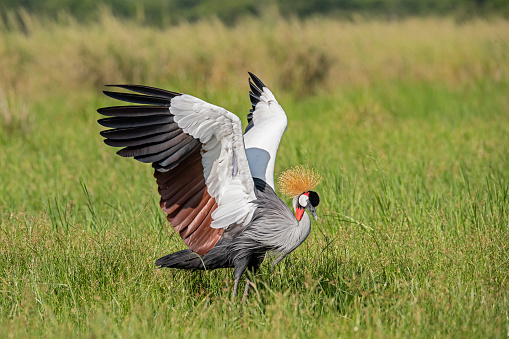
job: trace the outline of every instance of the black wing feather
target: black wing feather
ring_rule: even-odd
[[[174,117],[168,114],[168,115],[151,116],[131,118],[132,117],[118,117],[106,118],[98,120],[98,123],[105,127],[118,128],[133,128],[154,125],[169,124],[174,123]]]
[[[253,107],[254,110],[256,105],[260,100],[259,96],[257,96],[250,91],[249,93],[251,102]]]
[[[194,138],[190,137],[190,139],[185,139],[181,143],[170,148],[165,149],[158,153],[153,153],[141,154],[134,157],[137,160],[147,163],[152,163],[157,162],[164,166],[167,162],[168,164],[173,161],[166,162],[166,160],[172,157],[175,153],[184,148],[193,142]],[[184,135],[187,136],[189,135]]]
[[[117,87],[143,94],[162,98],[171,99],[176,96],[182,95],[179,93],[162,89],[147,86],[139,85],[106,85],[109,87]]]
[[[142,146],[155,143],[163,142],[171,139],[183,133],[181,129],[177,129],[177,130],[170,132],[158,134],[143,138],[127,139],[122,139],[118,140],[112,139],[105,139],[104,141],[107,145],[115,147],[127,147]]]
[[[114,99],[134,103],[141,104],[154,105],[169,106],[172,98],[165,98],[157,96],[143,95],[128,93],[124,93],[107,91],[103,91],[104,94]]]
[[[261,93],[262,93],[260,89],[255,86],[251,81],[251,79],[249,79],[249,83],[251,91],[259,97],[260,95],[261,97]]]
[[[260,79],[256,76],[250,72],[248,72],[250,76],[253,80],[254,84],[262,91],[263,91],[263,88],[266,87]]]
[[[99,133],[104,137],[109,139],[120,140],[131,139],[145,137],[167,132],[171,132],[175,130],[180,129],[176,122],[172,124],[158,125],[152,126],[133,128],[121,128],[102,131]]]
[[[147,155],[156,154],[170,149],[174,147],[183,141],[189,136],[184,133],[181,133],[175,137],[170,139],[163,142],[141,145],[141,147],[137,147],[133,146],[131,147],[127,147],[116,153],[124,157],[134,157],[143,155]]]
[[[150,106],[144,105],[142,106],[115,106],[111,107],[101,108],[96,111],[104,116],[119,117],[143,117],[157,115],[170,115],[168,107],[164,106]]]
[[[266,87],[260,79],[250,72],[248,72],[250,76],[249,84],[251,91],[249,92],[250,100],[252,105],[252,109],[250,109],[248,116],[247,114],[247,119],[248,125],[247,125],[244,133],[246,133],[254,126],[253,115],[254,111],[255,113],[256,106],[259,102],[263,91],[263,88]]]

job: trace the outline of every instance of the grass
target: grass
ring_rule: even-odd
[[[240,336],[265,337],[507,337],[509,333],[509,151],[509,90],[509,24],[503,21],[456,24],[446,19],[415,19],[399,22],[361,22],[254,20],[228,28],[216,21],[177,26],[160,32],[117,20],[106,13],[96,25],[82,26],[65,17],[58,22],[42,22],[26,15],[24,30],[3,24],[0,36],[1,93],[0,158],[0,337],[229,337]],[[249,106],[246,70],[259,75],[272,89],[289,115],[289,125],[279,151],[276,172],[304,162],[318,169],[326,180],[316,189],[321,197],[320,218],[306,242],[274,269],[265,264],[255,278],[256,286],[245,305],[230,302],[232,271],[193,272],[154,270],[153,261],[159,257],[184,247],[159,210],[157,192],[150,167],[118,156],[101,142],[95,109],[113,103],[99,93],[104,83],[139,82],[190,93],[235,112],[244,119]]]

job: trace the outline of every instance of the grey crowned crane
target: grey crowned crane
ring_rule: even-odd
[[[172,227],[178,232],[188,248],[165,256],[156,261],[156,266],[184,269],[200,269],[234,268],[234,298],[242,275],[246,269],[256,272],[268,252],[275,256],[274,265],[300,245],[309,236],[311,220],[305,209],[317,219],[315,208],[319,202],[318,194],[311,190],[319,181],[319,176],[312,171],[300,166],[283,174],[282,192],[292,196],[295,215],[274,191],[274,165],[279,144],[287,126],[286,114],[269,89],[253,74],[249,72],[250,97],[252,106],[244,136],[240,119],[231,112],[192,96],[140,85],[111,85],[131,92],[103,92],[109,97],[138,105],[108,107],[99,109],[98,113],[109,117],[98,120],[99,124],[110,129],[101,132],[106,144],[115,147],[125,147],[116,154],[152,164],[160,195],[160,205]],[[248,276],[244,296],[249,292],[250,281]]]

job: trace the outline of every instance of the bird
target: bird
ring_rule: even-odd
[[[190,95],[142,85],[106,85],[116,89],[102,91],[108,97],[133,104],[100,108],[96,112],[107,117],[99,119],[98,123],[107,129],[100,132],[106,145],[123,148],[116,153],[123,157],[132,157],[140,162],[152,164],[160,198],[160,206],[174,230],[178,232],[188,248],[156,259],[155,266],[190,270],[211,270],[221,268],[234,268],[233,300],[236,295],[240,279],[246,270],[256,273],[266,256],[272,257],[274,266],[300,245],[309,235],[311,228],[311,216],[318,220],[315,208],[319,203],[319,194],[312,190],[321,180],[321,176],[307,166],[298,166],[282,173],[280,191],[292,198],[294,213],[275,192],[274,169],[277,152],[288,122],[285,112],[272,93],[257,76],[248,71],[249,79],[251,108],[247,117],[248,124],[243,135],[241,118],[227,110]],[[243,299],[248,295],[251,281],[247,275]]]

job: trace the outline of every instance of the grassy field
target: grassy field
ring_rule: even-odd
[[[231,28],[212,20],[157,30],[117,20],[105,12],[100,22],[83,26],[64,16],[57,22],[42,22],[25,14],[22,26],[6,21],[0,27],[0,337],[245,337],[262,338],[363,337],[509,337],[509,44],[509,21],[456,23],[447,19],[416,19],[399,22],[335,22],[330,20],[288,21],[275,17],[248,20]],[[158,207],[158,195],[150,166],[116,156],[99,135],[96,109],[114,103],[100,94],[104,84],[126,82],[142,83],[193,94],[245,117],[249,108],[247,70],[254,72],[273,90],[289,116],[289,125],[278,154],[277,173],[295,164],[309,164],[320,171],[325,180],[317,189],[322,201],[317,210],[320,218],[306,242],[274,269],[265,264],[255,278],[256,288],[244,304],[230,302],[233,271],[187,272],[154,269],[154,259],[184,247]]]

